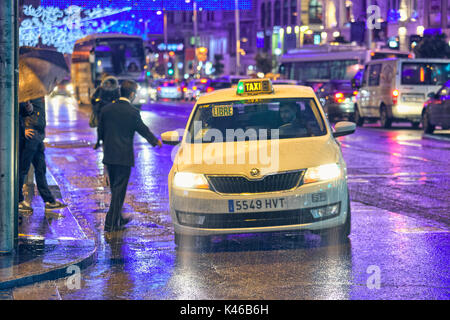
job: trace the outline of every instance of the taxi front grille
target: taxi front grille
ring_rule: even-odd
[[[216,192],[229,194],[250,193],[256,193],[273,192],[293,189],[299,185],[303,176],[304,170],[294,171],[267,175],[260,179],[251,180],[243,176],[207,176],[211,186]]]

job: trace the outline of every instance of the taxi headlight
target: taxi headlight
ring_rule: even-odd
[[[207,180],[205,176],[203,174],[199,174],[186,172],[177,172],[174,177],[173,182],[175,186],[180,188],[199,189],[209,189],[209,185]]]
[[[341,175],[341,170],[338,164],[334,163],[330,164],[328,164],[315,167],[307,169],[305,174],[303,183],[305,184],[310,183],[329,180],[337,178]]]

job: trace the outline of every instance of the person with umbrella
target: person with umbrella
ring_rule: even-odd
[[[69,74],[69,71],[62,54],[53,50],[32,48],[28,47],[21,47],[19,53],[19,102],[21,102],[21,108],[26,110],[27,114],[21,111],[22,118],[20,122],[23,126],[23,134],[20,135],[19,146],[19,211],[33,211],[31,205],[24,200],[23,191],[23,184],[30,168],[32,163],[35,170],[35,177],[38,190],[45,203],[45,209],[58,209],[66,206],[63,202],[56,200],[49,189],[46,177],[45,148],[44,143],[46,122],[45,107],[45,100],[44,96],[52,91],[55,85]]]
[[[31,205],[24,201],[23,186],[26,176],[32,163],[34,167],[36,183],[40,195],[45,203],[45,209],[59,209],[67,206],[60,201],[56,200],[49,189],[46,177],[45,147],[44,145],[46,121],[45,108],[45,99],[42,97],[26,102],[32,104],[33,112],[24,118],[25,141],[19,156],[19,210],[24,211],[32,211]]]

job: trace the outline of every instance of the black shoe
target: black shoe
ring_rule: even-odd
[[[124,227],[127,224],[133,220],[131,217],[126,217],[128,218],[120,218],[119,225],[120,228]]]

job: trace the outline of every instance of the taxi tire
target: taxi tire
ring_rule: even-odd
[[[327,244],[336,243],[342,243],[346,241],[348,241],[348,236],[350,235],[351,231],[351,214],[350,197],[348,197],[348,203],[347,201],[348,209],[347,216],[344,224],[341,226],[325,230],[321,234],[321,240],[326,242]]]

